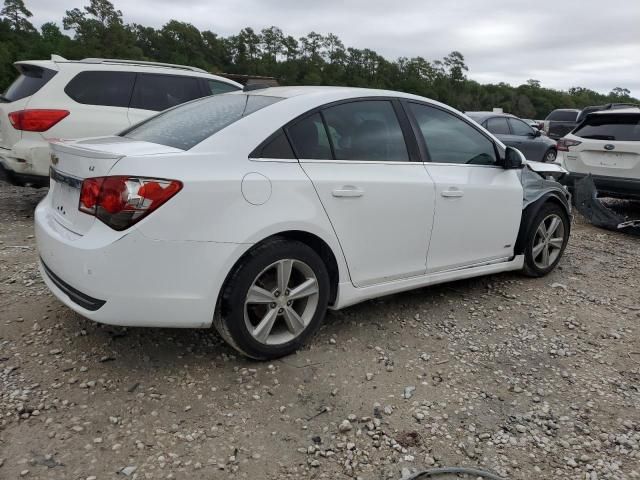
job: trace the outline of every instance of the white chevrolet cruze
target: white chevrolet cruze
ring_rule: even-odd
[[[36,229],[42,275],[49,288],[64,303],[90,320],[119,325],[159,327],[215,327],[232,346],[251,358],[264,359],[287,355],[302,345],[319,326],[327,308],[339,309],[367,299],[442,282],[517,269],[534,276],[546,275],[558,264],[570,235],[570,210],[567,191],[545,173],[563,170],[558,165],[531,163],[458,111],[422,97],[396,92],[334,87],[283,87],[223,94],[194,101],[166,111],[116,136],[52,143],[51,190],[36,209]]]

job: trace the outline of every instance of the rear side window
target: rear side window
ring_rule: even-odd
[[[211,94],[216,95],[214,94],[219,94],[226,93],[239,90],[239,88],[233,85],[227,83],[214,80],[207,80],[207,84]]]
[[[154,111],[161,111],[166,109],[206,95],[201,88],[200,79],[195,77],[155,74],[139,73],[135,85],[133,95],[131,102],[131,108],[135,108]]]
[[[287,132],[298,159],[333,159],[329,141],[322,118],[318,112],[305,118],[288,128]]]
[[[545,120],[558,121],[566,121],[571,122],[575,121],[579,112],[572,111],[554,110],[548,116]]]
[[[510,134],[510,132],[506,119],[502,117],[498,117],[494,118],[487,119],[486,126],[487,130],[494,134]]]
[[[64,90],[69,97],[79,103],[93,105],[119,107],[128,107],[131,97],[136,74],[131,72],[101,71],[86,71],[78,74],[68,83]]]
[[[628,141],[640,141],[640,114],[632,114],[628,115],[622,114],[602,114],[589,116],[572,134],[577,136],[590,139]]]
[[[281,129],[259,150],[251,154],[252,157],[270,159],[295,159],[295,156],[287,138],[282,129]]]
[[[4,97],[11,102],[33,95],[43,87],[57,72],[52,70],[36,66],[23,64],[18,66],[20,73],[18,77],[9,87],[4,94]]]
[[[255,95],[237,94],[210,96],[170,109],[134,126],[120,135],[128,138],[165,145],[180,149],[187,150],[240,119],[281,100],[281,98]]]
[[[383,100],[353,102],[330,107],[323,110],[324,117],[336,160],[391,161],[409,161],[408,153],[401,127],[391,102]]]

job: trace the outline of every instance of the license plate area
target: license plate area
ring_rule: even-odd
[[[82,179],[66,174],[51,167],[50,175],[51,179],[51,206],[54,212],[56,220],[64,227],[78,234],[82,234],[90,227],[95,218],[78,210]]]

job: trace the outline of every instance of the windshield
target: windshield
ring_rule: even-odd
[[[640,114],[601,114],[589,116],[572,134],[583,138],[605,140],[632,141],[640,141]]]
[[[546,120],[557,121],[566,121],[571,122],[575,121],[579,112],[575,111],[559,110],[555,110],[549,114]]]
[[[188,150],[212,135],[242,118],[283,99],[278,97],[241,94],[221,94],[193,101],[165,111],[119,134],[127,138],[160,144],[184,150]]]

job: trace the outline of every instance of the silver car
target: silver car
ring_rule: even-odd
[[[508,114],[489,112],[466,112],[467,115],[488,130],[497,137],[505,144],[516,148],[522,152],[528,160],[543,162],[554,162],[557,156],[556,141],[542,134],[540,130],[532,127],[516,116]]]

